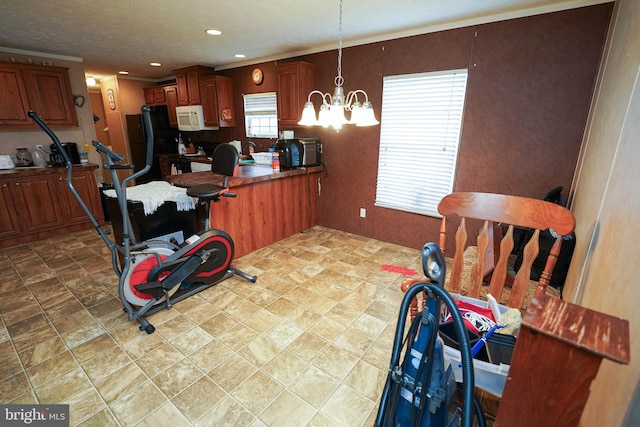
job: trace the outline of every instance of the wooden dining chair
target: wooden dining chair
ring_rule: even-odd
[[[458,225],[454,235],[455,251],[450,258],[445,285],[446,291],[486,300],[486,294],[490,294],[504,305],[524,310],[535,294],[542,293],[559,298],[559,291],[548,285],[561,248],[563,238],[574,230],[575,220],[571,212],[560,205],[543,200],[509,195],[473,192],[459,192],[446,195],[437,206],[442,218],[438,245],[447,256],[445,251],[449,227]],[[556,236],[555,242],[548,255],[544,269],[538,281],[531,280],[531,268],[539,252],[539,232],[550,228]],[[532,236],[525,245],[521,265],[516,274],[513,270],[514,229],[533,230]],[[422,279],[406,279],[401,286],[403,291]],[[473,227],[478,228],[476,241],[467,241]],[[411,309],[417,313],[418,308],[415,304]]]
[[[550,279],[559,254],[563,238],[574,230],[575,220],[571,212],[560,205],[542,200],[510,195],[469,192],[461,192],[444,196],[438,207],[438,211],[443,216],[440,229],[439,247],[444,248],[446,243],[448,223],[455,217],[459,218],[459,225],[455,235],[455,244],[456,248],[450,270],[448,290],[455,293],[465,292],[469,297],[480,298],[488,293],[510,307],[524,309],[534,294],[543,293],[553,296],[559,296],[558,292],[549,286]],[[539,252],[539,237],[541,230],[550,229],[556,236],[555,242],[548,255],[544,269],[537,282],[531,280],[531,267]],[[533,230],[532,236],[525,245],[522,263],[515,277],[511,277],[509,270],[514,241],[513,236],[515,227]],[[475,251],[467,245],[467,223],[471,220],[479,220],[479,229]],[[467,289],[464,289],[464,262],[471,265],[468,281]],[[484,277],[490,277],[488,288],[484,287]],[[499,245],[494,244],[497,238],[501,238]],[[503,236],[499,236],[498,230],[502,231]],[[497,255],[495,247],[499,247]]]

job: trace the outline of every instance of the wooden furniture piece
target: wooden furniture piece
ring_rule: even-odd
[[[214,69],[210,67],[198,66],[200,65],[174,70],[176,76],[177,96],[178,106],[194,105],[201,105],[199,80],[203,77],[213,75]]]
[[[563,236],[570,234],[574,230],[575,220],[570,211],[559,205],[541,200],[500,194],[464,192],[447,195],[441,201],[437,209],[443,216],[441,224],[439,245],[444,251],[448,222],[447,217],[455,216],[461,220],[455,235],[456,248],[450,271],[448,290],[455,293],[463,293],[463,273],[467,236],[467,221],[479,220],[481,227],[477,239],[476,256],[471,267],[466,294],[471,297],[478,298],[484,293],[490,294],[510,307],[526,308],[525,300],[530,300],[532,294],[527,297],[527,293],[532,291],[536,294],[550,292],[557,296],[555,289],[548,287],[552,272],[559,254]],[[513,237],[514,227],[533,229],[534,233],[525,246],[522,264],[514,279],[511,289],[505,289],[508,275],[509,259],[514,243]],[[539,252],[538,241],[540,230],[551,229],[558,234],[536,288],[531,290],[530,276],[531,267]],[[506,230],[499,246],[499,256],[495,263],[494,244],[496,223]],[[483,291],[483,278],[491,272],[491,280],[488,288]]]
[[[447,233],[449,227],[457,221],[459,225],[455,234],[455,251],[451,264],[448,268],[445,288],[450,292],[485,299],[487,292],[507,306],[522,309],[526,308],[533,295],[539,293],[560,296],[554,288],[548,286],[562,243],[562,237],[571,233],[575,226],[575,220],[570,211],[560,205],[537,199],[498,194],[470,192],[460,192],[447,195],[441,201],[437,209],[443,216],[440,229],[439,247],[445,252]],[[531,267],[539,252],[538,241],[540,231],[551,228],[558,235],[548,256],[544,269],[538,282],[530,280]],[[514,244],[513,234],[515,227],[534,230],[532,237],[525,246],[522,264],[514,278],[510,273],[510,259]],[[467,246],[468,226],[479,226],[476,246]],[[404,291],[414,283],[422,279],[406,279],[400,287]],[[486,277],[491,279],[488,287],[484,281]],[[498,241],[504,229],[504,235],[498,245]],[[417,312],[418,307],[414,306],[412,311]]]
[[[0,127],[13,127],[28,128],[37,126],[27,115],[27,111],[34,110],[48,126],[78,126],[78,124],[68,72],[68,68],[25,64],[0,62],[0,105]]]
[[[278,124],[279,128],[296,127],[301,116],[302,110],[309,94],[314,89],[315,83],[315,65],[308,62],[298,61],[276,65],[276,70],[278,83],[277,96],[277,102]]]
[[[45,168],[2,171],[0,175],[0,247],[8,247],[92,227],[92,224],[71,193],[66,183],[68,171],[63,167],[47,167]],[[104,223],[104,214],[94,172],[99,166],[91,164],[84,166],[73,166],[73,185],[99,222]]]
[[[318,182],[324,169],[320,166],[274,172],[271,166],[253,165],[239,167],[238,174],[227,181],[230,191],[237,194],[237,199],[227,202],[216,203],[211,207],[210,222],[211,228],[220,228],[234,237],[235,256],[239,257],[317,225]],[[168,176],[166,180],[174,185],[184,187],[211,183],[221,185],[223,176],[207,172],[186,173]]]
[[[145,100],[146,105],[150,106],[165,105],[167,104],[166,96],[165,91],[163,86],[153,86],[151,87],[143,88]]]
[[[589,395],[591,384],[597,373],[603,357],[621,364],[630,363],[629,328],[628,321],[578,306],[562,300],[539,294],[534,297],[526,312],[514,352],[506,384],[494,426],[504,426],[535,427],[549,425],[560,427],[577,426]]]
[[[178,106],[177,89],[177,85],[168,85],[164,86],[165,96],[169,119],[169,123],[170,127],[177,128],[178,124],[177,120],[176,107]]]
[[[215,75],[213,76],[204,77],[199,80],[200,94],[203,107],[204,117],[204,122],[206,126],[224,127],[231,127],[235,126],[235,115],[233,97],[232,79],[230,77]]]

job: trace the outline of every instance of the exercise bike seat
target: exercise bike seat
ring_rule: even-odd
[[[195,197],[202,200],[212,200],[216,201],[222,196],[231,197],[235,197],[235,193],[230,193],[228,188],[220,186],[215,184],[208,184],[201,184],[190,187],[187,190],[187,195],[191,197]]]
[[[235,197],[235,193],[230,193],[227,184],[227,178],[236,176],[238,169],[239,154],[235,147],[228,143],[222,143],[217,146],[212,156],[211,171],[214,174],[218,174],[223,176],[222,186],[211,183],[201,184],[193,186],[187,189],[187,195],[207,201],[213,200],[218,201],[220,196]]]

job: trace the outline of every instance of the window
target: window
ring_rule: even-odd
[[[269,92],[267,93],[251,94],[243,95],[244,99],[245,122],[246,136],[248,137],[277,138],[278,134],[277,119],[277,115],[276,92]]]
[[[437,205],[444,196],[452,192],[459,144],[468,70],[447,71],[385,77],[383,81],[383,95],[381,117],[379,158],[375,205],[383,207],[427,215],[438,216]]]

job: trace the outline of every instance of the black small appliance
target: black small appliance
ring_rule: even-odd
[[[301,141],[298,139],[281,139],[276,142],[275,151],[280,153],[280,167],[283,169],[291,169],[301,167],[303,166],[303,147]]]
[[[312,166],[316,166],[321,165],[322,161],[321,157],[322,153],[322,145],[317,138],[299,138],[303,148],[303,152],[302,165],[306,167]]]
[[[72,164],[81,164],[79,153],[76,143],[70,142],[65,142],[61,144],[63,148],[71,160]],[[50,163],[54,166],[66,166],[66,161],[64,157],[60,152],[55,144],[51,144],[49,147],[51,153],[50,156]]]

